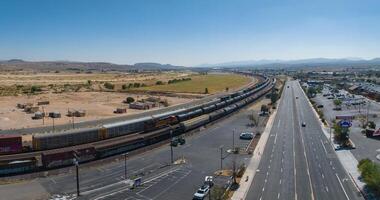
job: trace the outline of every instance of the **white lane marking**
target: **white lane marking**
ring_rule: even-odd
[[[275,145],[277,140],[277,135],[278,135],[276,131],[276,133],[274,143]]]
[[[320,140],[323,148],[326,154],[328,154],[326,149],[322,140]]]
[[[280,127],[281,119],[279,119],[279,122],[277,128],[279,128]]]
[[[280,193],[278,193],[277,198],[278,200],[280,197]]]
[[[329,192],[329,190],[327,186],[325,186],[327,192]]]
[[[265,191],[265,187],[263,187],[262,190],[263,193]]]
[[[340,179],[337,173],[335,174],[337,178],[344,193],[347,199],[350,200],[350,199],[347,194]]]
[[[281,178],[279,183],[281,186],[282,180]]]

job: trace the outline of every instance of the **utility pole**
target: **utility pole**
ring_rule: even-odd
[[[74,115],[72,115],[72,127],[74,130]]]
[[[53,122],[53,132],[55,132],[54,119],[55,118],[52,118]]]
[[[45,119],[44,121],[45,115],[44,106],[42,106],[43,114],[42,118],[43,120],[43,126],[44,124]]]
[[[367,106],[366,120],[366,124],[368,124],[369,111],[369,107],[371,102],[369,100]]]
[[[224,169],[223,168],[223,146],[220,146],[220,170]]]
[[[173,160],[173,148],[172,143],[173,139],[172,130],[170,130],[170,136],[171,140],[170,144],[171,152],[171,163],[172,165],[174,161]]]
[[[124,156],[124,160],[125,168],[124,172],[125,171],[124,175],[124,179],[127,180],[127,157],[128,153],[125,153]]]
[[[78,198],[80,196],[79,181],[79,163],[77,158],[75,157],[77,157],[74,153],[75,159],[74,157],[73,161],[76,167],[76,182],[77,194]]]
[[[232,146],[232,150],[235,151],[235,137],[234,136],[235,132],[235,128],[233,131],[233,136],[232,140],[233,138],[232,142],[233,142]]]

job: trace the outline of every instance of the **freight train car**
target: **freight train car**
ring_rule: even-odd
[[[82,148],[74,148],[53,150],[44,152],[41,153],[41,157],[43,166],[48,169],[49,168],[53,168],[65,166],[72,165],[75,157],[79,163],[85,162],[96,159],[96,152],[94,147],[84,147]]]
[[[106,137],[107,138],[112,138],[120,136],[125,135],[131,134],[137,132],[143,132],[147,123],[152,123],[153,119],[152,117],[148,116],[149,117],[144,117],[135,119],[118,122],[103,125],[100,130],[102,134],[101,135]]]
[[[183,131],[187,131],[198,127],[204,125],[209,122],[209,115],[206,114],[186,121],[180,123],[180,126]]]
[[[18,135],[0,135],[0,154],[5,154],[18,153],[22,151],[22,137]]]
[[[101,134],[100,136],[99,128],[83,128],[79,129],[76,129],[63,132],[55,133],[37,134],[33,135],[33,148],[35,151],[52,149],[64,147],[77,145],[87,143],[93,142],[97,141],[101,139]]]
[[[2,176],[12,174],[16,174],[28,172],[35,170],[37,167],[37,161],[35,157],[31,157],[29,158],[25,158],[21,160],[20,160],[0,161],[0,176]]]

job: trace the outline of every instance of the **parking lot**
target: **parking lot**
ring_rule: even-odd
[[[380,138],[368,138],[360,132],[362,131],[361,125],[368,115],[368,121],[373,121],[377,124],[376,129],[380,128],[380,104],[361,96],[355,95],[350,94],[345,91],[340,91],[342,103],[341,110],[334,110],[335,106],[333,100],[334,99],[328,99],[328,96],[324,96],[322,95],[328,93],[328,91],[325,87],[321,94],[318,94],[313,100],[319,105],[323,105],[322,112],[323,110],[326,121],[330,124],[333,119],[337,116],[355,116],[355,120],[352,121],[352,126],[350,129],[350,138],[356,146],[356,149],[351,150],[356,159],[360,160],[366,158],[368,158],[377,162],[380,163]],[[352,105],[356,102],[361,102],[365,100],[365,103],[357,105]],[[362,118],[362,120],[358,119]]]

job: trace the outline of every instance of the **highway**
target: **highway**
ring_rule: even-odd
[[[280,102],[279,108],[265,148],[262,157],[246,199],[270,200],[275,199],[298,199],[302,200],[307,199],[323,199],[346,200],[363,199],[360,195],[335,154],[334,150],[328,142],[327,138],[323,135],[318,119],[314,114],[311,107],[298,82],[296,81],[288,81],[284,89],[283,96]],[[306,127],[301,126],[301,122],[306,122]]]

